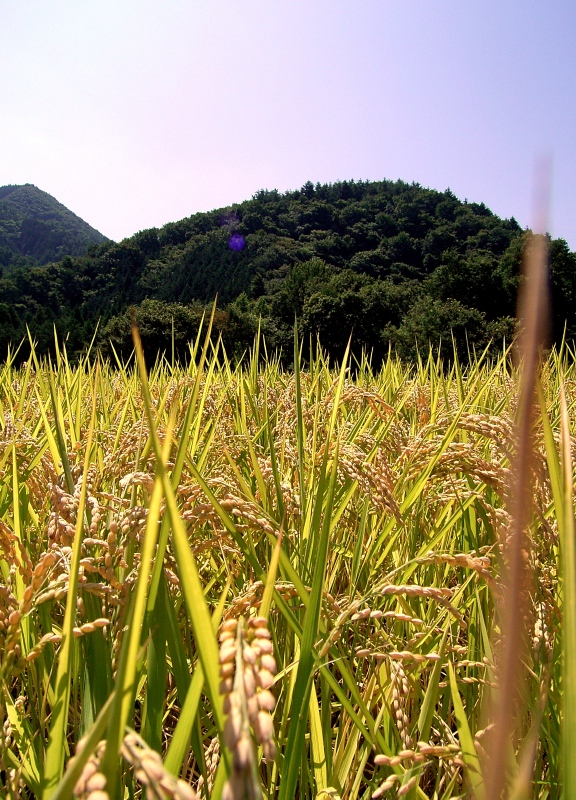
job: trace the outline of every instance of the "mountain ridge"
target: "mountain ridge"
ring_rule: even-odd
[[[90,245],[104,243],[107,238],[71,211],[51,195],[32,184],[22,185],[8,185],[0,187],[0,267],[11,267],[34,263],[42,265],[59,260],[66,256],[82,256]]]

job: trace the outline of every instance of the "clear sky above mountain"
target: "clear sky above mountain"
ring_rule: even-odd
[[[246,199],[260,188],[297,189],[306,181],[397,178],[442,190],[450,187],[459,198],[484,202],[496,213],[530,225],[534,161],[544,153],[553,157],[550,231],[576,248],[576,8],[574,0],[315,0],[50,0],[1,0],[0,9],[0,184],[30,182],[45,190],[107,236],[118,240],[139,230]]]

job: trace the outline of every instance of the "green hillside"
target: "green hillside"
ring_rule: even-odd
[[[0,267],[12,267],[35,263],[43,265],[53,261],[57,261],[67,255],[74,256],[83,255],[90,244],[100,244],[106,241],[105,237],[73,213],[47,193],[30,184],[20,185],[11,185],[0,187]]]
[[[293,192],[261,191],[248,201],[136,234],[120,243],[107,242],[91,249],[86,255],[39,267],[17,270],[0,280],[0,347],[19,341],[25,334],[27,324],[44,352],[53,342],[53,324],[67,340],[70,352],[79,351],[89,342],[100,319],[99,344],[110,351],[110,340],[123,356],[131,350],[127,308],[136,305],[147,353],[171,349],[173,325],[176,352],[185,355],[188,341],[194,334],[204,306],[218,297],[217,327],[231,353],[239,353],[249,345],[260,321],[268,346],[289,353],[295,317],[306,341],[317,336],[337,358],[352,332],[355,352],[370,351],[377,361],[391,346],[403,356],[412,357],[420,347],[455,340],[463,358],[471,347],[481,348],[512,333],[522,251],[527,235],[514,219],[502,220],[482,204],[461,202],[450,191],[438,192],[402,182],[381,181],[307,185]],[[576,336],[576,257],[562,240],[551,241],[551,283],[554,306],[554,338],[561,338],[566,323],[569,337]]]

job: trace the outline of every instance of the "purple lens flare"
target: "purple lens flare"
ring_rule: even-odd
[[[228,239],[228,244],[231,249],[235,251],[240,251],[244,248],[245,244],[245,239],[241,234],[235,233]]]

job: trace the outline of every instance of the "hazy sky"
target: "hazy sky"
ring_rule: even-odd
[[[142,229],[249,198],[257,189],[296,189],[307,181],[398,178],[441,190],[450,187],[459,198],[484,202],[496,213],[530,225],[534,161],[541,153],[553,156],[553,169],[550,231],[576,248],[576,0],[156,0],[0,0],[0,184],[32,183],[45,190],[107,236],[118,240]]]

